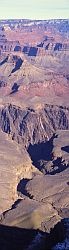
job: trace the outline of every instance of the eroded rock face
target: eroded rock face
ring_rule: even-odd
[[[22,110],[21,108],[14,106],[10,104],[10,105],[5,106],[1,109],[0,110],[0,126],[3,131],[7,133],[12,135],[12,138],[17,140],[18,142],[22,142],[27,148],[30,144],[36,144],[43,141],[49,140],[53,134],[57,129],[63,129],[68,130],[69,128],[69,108],[51,105],[45,105],[44,108],[36,110],[37,109],[28,109]]]
[[[23,201],[19,200],[18,200],[17,204],[15,203],[14,202],[13,210],[8,211],[8,213],[5,213],[4,217],[2,221],[2,224],[10,225],[25,228],[29,228],[38,229],[38,228],[43,231],[49,232],[52,227],[59,221],[63,218],[67,217],[69,213],[69,186],[68,182],[69,178],[69,167],[68,169],[69,163],[69,154],[60,149],[62,148],[62,144],[66,146],[67,140],[69,143],[69,136],[68,138],[69,131],[62,131],[62,130],[58,132],[58,136],[56,136],[53,139],[52,155],[54,155],[54,157],[58,158],[58,152],[57,148],[59,144],[59,150],[62,154],[62,160],[66,159],[68,166],[65,166],[65,170],[63,169],[62,171],[61,164],[58,173],[56,173],[54,167],[50,166],[51,170],[51,175],[50,172],[45,175],[46,174],[41,173],[43,169],[39,169],[40,170],[37,174],[37,171],[34,172],[35,169],[33,169],[33,173],[31,181],[27,176],[25,179],[24,175],[24,171],[23,173],[23,177],[24,177],[19,183],[17,187],[18,194],[20,199]],[[47,158],[47,163],[48,165],[49,161]],[[52,166],[54,160],[52,158]],[[29,167],[29,171],[31,172],[30,169]],[[37,168],[38,169],[38,165]]]
[[[0,214],[4,211],[9,209],[18,197],[17,190],[17,186],[19,181],[22,177],[26,178],[28,174],[28,178],[31,178],[33,170],[32,164],[30,159],[29,156],[25,150],[26,149],[22,149],[17,143],[12,141],[11,137],[6,134],[4,134],[1,130],[0,133]]]
[[[35,230],[38,229],[43,232],[48,232],[60,221],[64,218],[69,218],[69,138],[69,71],[69,24],[68,20],[51,21],[39,21],[17,20],[5,21],[0,23],[0,214],[1,230],[4,229],[4,225],[9,226],[15,226],[21,230],[20,228],[31,229]],[[36,238],[41,238],[41,234],[36,233]],[[32,244],[32,249],[38,248],[35,243],[36,248]],[[48,238],[48,244],[51,238]]]

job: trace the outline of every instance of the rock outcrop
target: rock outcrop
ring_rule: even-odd
[[[20,143],[24,143],[22,144],[27,147],[31,144],[29,143],[33,144],[31,145],[36,144],[45,141],[49,140],[53,134],[57,129],[64,130],[68,130],[69,128],[69,108],[65,107],[50,105],[46,105],[42,108],[34,109],[30,108],[22,109],[16,106],[9,104],[11,105],[3,106],[0,110],[0,126],[3,131],[4,132],[10,134],[11,134],[12,138],[13,139],[17,140]]]

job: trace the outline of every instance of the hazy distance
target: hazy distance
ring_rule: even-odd
[[[1,0],[0,3],[0,19],[9,19],[14,18],[12,19],[17,18],[30,19],[53,19],[57,18],[62,19],[64,18],[65,19],[69,18],[69,0],[50,0],[17,0]]]

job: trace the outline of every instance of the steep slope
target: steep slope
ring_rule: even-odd
[[[22,109],[16,106],[14,106],[10,104],[11,105],[2,105],[2,107],[0,109],[0,126],[3,131],[7,133],[12,135],[12,139],[16,139],[19,143],[23,143],[27,148],[31,142],[31,144],[33,144],[44,141],[50,139],[54,132],[58,129],[68,130],[69,128],[69,108],[64,107],[60,106],[52,105],[46,105],[42,107],[39,107],[35,109],[30,108]]]
[[[4,133],[0,130],[0,214],[4,211],[9,209],[12,205],[18,198],[17,190],[17,186],[21,178],[27,178],[27,174],[29,179],[30,178],[31,178],[33,171],[35,171],[35,168],[33,167],[30,159],[29,156],[25,150],[26,149],[22,149],[17,143],[12,141],[11,138],[11,137]]]

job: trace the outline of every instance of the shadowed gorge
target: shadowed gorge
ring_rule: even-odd
[[[32,230],[18,228],[16,227],[11,227],[0,225],[0,241],[1,249],[4,250],[6,249],[9,250],[10,247],[10,250],[13,249],[15,250],[17,247],[17,250],[26,249],[31,249],[31,246],[33,250],[38,248],[40,250],[46,250],[44,249],[50,250],[57,242],[61,242],[65,239],[66,233],[66,229],[64,223],[64,221],[61,221],[63,222],[57,224],[53,230],[51,230],[50,234],[43,233],[43,232],[39,230],[35,230],[31,229]],[[59,232],[59,227],[61,231],[61,235]]]
[[[28,150],[28,152],[32,160],[34,165],[39,168],[40,171],[42,167],[42,165],[41,167],[39,163],[41,159],[42,160],[46,161],[46,162],[51,160],[52,158],[52,153],[53,145],[53,141],[54,135],[48,142],[44,143],[40,143],[32,145],[30,143]]]

